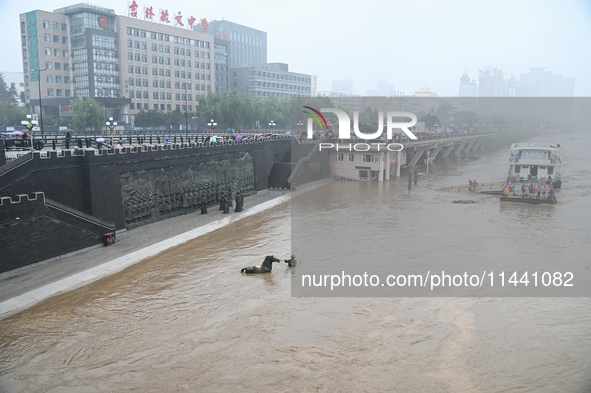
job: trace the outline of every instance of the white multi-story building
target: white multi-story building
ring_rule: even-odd
[[[116,15],[114,10],[86,3],[77,4],[50,12],[37,10],[20,15],[25,97],[38,114],[41,104],[44,111],[61,116],[71,115],[71,100],[92,97],[106,108],[106,114],[124,122],[129,122],[129,116],[143,110],[154,109],[162,111],[183,110],[193,111],[199,95],[215,90],[213,36],[192,29],[195,18],[184,18],[179,14],[170,17],[162,11],[156,16],[150,6],[141,11],[134,1],[129,16]]]
[[[507,96],[506,87],[503,71],[497,68],[486,66],[479,72],[478,95],[480,97],[503,97]]]
[[[475,80],[471,80],[465,71],[463,75],[460,79],[459,92],[459,97],[477,97],[478,95],[477,84]]]

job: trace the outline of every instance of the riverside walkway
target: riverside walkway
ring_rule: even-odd
[[[208,208],[208,215],[202,215],[198,212],[175,217],[147,225],[118,234],[117,243],[111,247],[96,246],[64,256],[0,274],[0,319],[10,316],[52,296],[75,289],[106,276],[121,271],[130,266],[167,249],[174,247],[233,223],[289,201],[293,197],[322,186],[331,181],[328,179],[301,186],[295,192],[285,191],[264,190],[245,198],[245,208],[243,212],[224,215],[216,206]]]

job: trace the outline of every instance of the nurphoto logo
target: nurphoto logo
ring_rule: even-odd
[[[307,139],[314,139],[313,122],[315,119],[321,130],[324,128],[329,129],[328,123],[322,112],[327,113],[332,113],[337,116],[339,129],[337,138],[340,140],[352,139],[351,134],[351,122],[347,113],[341,109],[333,108],[321,108],[320,111],[308,106],[303,106],[308,110],[303,112],[311,116],[307,121]],[[402,112],[388,111],[385,116],[386,120],[386,140],[393,140],[393,129],[399,129],[403,131],[409,139],[414,140],[418,139],[409,129],[417,124],[417,119],[416,115],[410,112]],[[384,120],[384,111],[378,111],[378,128],[376,132],[368,134],[362,133],[359,129],[359,112],[354,110],[353,129],[356,138],[367,140],[379,139],[383,136]],[[319,143],[319,150],[326,149],[347,150],[366,151],[370,149],[370,144],[366,143],[345,144],[331,143]],[[390,151],[399,151],[403,149],[402,143],[372,143],[379,151],[381,146],[385,146]],[[410,120],[400,121],[403,119],[408,119]]]

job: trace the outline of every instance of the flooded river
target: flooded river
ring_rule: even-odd
[[[291,269],[275,263],[272,275],[240,276],[239,268],[261,262],[268,253],[286,260],[292,250],[291,227],[292,204],[315,206],[318,200],[333,201],[336,195],[354,195],[352,206],[377,201],[379,195],[409,200],[406,178],[388,183],[335,182],[298,198],[302,198],[233,224],[84,287],[47,300],[30,309],[0,321],[0,392],[233,392],[246,391],[277,392],[407,391],[444,392],[589,392],[591,385],[591,299],[584,297],[373,297],[291,297]],[[414,202],[424,209],[397,208],[397,219],[447,236],[432,236],[413,252],[421,258],[434,250],[461,258],[473,253],[509,256],[501,251],[495,254],[496,244],[507,240],[505,233],[480,233],[483,221],[500,222],[512,230],[523,227],[525,247],[538,247],[534,232],[543,229],[543,222],[570,226],[573,246],[555,245],[569,261],[580,261],[582,271],[589,263],[591,171],[590,138],[577,135],[562,136],[565,159],[563,189],[558,192],[559,206],[500,206],[499,201],[480,196],[479,209],[448,204],[451,200],[477,197],[440,191],[444,187],[476,179],[480,183],[504,179],[508,163],[507,149],[491,153],[478,162],[455,162],[430,167],[430,176],[411,191]],[[478,233],[463,252],[446,239],[452,238],[460,230]],[[404,241],[403,229],[388,234],[393,243]],[[333,217],[335,226],[348,224]],[[379,209],[392,205],[390,198]],[[300,265],[305,268],[306,261],[298,258]]]

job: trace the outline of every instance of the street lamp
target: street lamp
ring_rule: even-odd
[[[297,123],[298,129],[298,137],[300,134],[300,128],[303,124],[303,123],[300,119]]]
[[[271,129],[272,132],[273,129],[276,125],[272,119],[270,123],[269,124],[269,125]]]
[[[213,131],[214,129],[217,125],[218,124],[214,122],[214,119],[210,119],[212,120],[207,124],[211,129],[211,134],[213,137]]]
[[[106,126],[110,129],[111,139],[111,145],[113,148],[113,137],[114,129],[117,125],[117,122],[114,122],[112,117],[109,117],[109,121],[106,122]]]
[[[185,123],[187,142],[188,140],[188,100],[187,87],[187,83],[184,83],[185,89],[185,99],[186,97],[185,103],[186,101],[185,110]]]
[[[32,117],[29,113],[27,116],[27,120],[25,120],[21,121],[21,125],[25,126],[29,131],[29,133],[31,149],[33,152],[33,127],[37,125],[37,121],[32,120],[31,121]]]
[[[37,70],[39,82],[38,80],[39,101],[39,107],[40,125],[41,135],[43,138],[43,129],[42,114],[42,110],[41,91],[41,72],[46,70],[48,69],[39,69]]]

